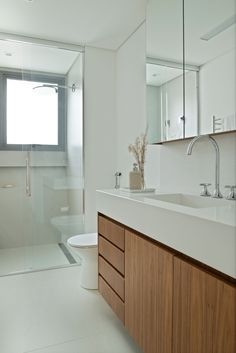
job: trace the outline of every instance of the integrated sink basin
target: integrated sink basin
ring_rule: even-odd
[[[196,208],[202,208],[217,207],[228,206],[232,205],[232,201],[230,201],[222,199],[218,199],[210,197],[206,197],[191,195],[180,193],[177,193],[173,194],[157,194],[145,196],[145,198],[150,200],[162,201],[187,207]]]
[[[236,256],[235,252],[236,244],[236,202],[232,200],[221,199],[217,199],[210,197],[205,197],[185,192],[173,192],[168,193],[163,190],[162,192],[137,194],[111,189],[113,190],[103,190],[97,191],[97,211],[101,214],[105,215],[128,227],[157,241],[168,246],[173,249],[236,279]]]

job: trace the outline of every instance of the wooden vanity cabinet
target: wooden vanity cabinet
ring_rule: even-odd
[[[169,249],[156,242],[129,229],[106,217],[99,214],[99,291],[123,323],[134,340],[145,353],[236,353],[236,286],[225,280],[223,276],[216,275],[213,270],[209,270],[176,252],[175,250]]]
[[[135,341],[145,353],[171,353],[172,349],[172,300],[173,290],[172,286],[173,270],[173,255],[157,246],[151,242],[129,231],[125,231],[125,326]]]
[[[98,260],[99,282],[99,291],[110,306],[122,322],[124,323],[125,319],[125,308],[124,304],[125,294],[125,285],[124,270],[125,266],[124,245],[125,247],[124,240],[125,231],[123,227],[103,216],[99,215],[98,220]]]
[[[173,353],[236,353],[236,287],[230,285],[210,274],[176,257],[174,259],[174,285],[173,308]]]

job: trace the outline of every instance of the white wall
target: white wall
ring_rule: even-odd
[[[200,141],[195,145],[191,156],[186,155],[187,146],[190,141],[181,141],[173,143],[165,144],[156,148],[160,148],[160,185],[163,190],[168,191],[173,191],[173,190],[189,192],[200,193],[201,187],[198,185],[203,182],[210,182],[212,185],[211,189],[213,189],[215,180],[215,152],[213,146],[208,142],[204,141]],[[224,190],[224,186],[227,184],[235,185],[236,181],[236,157],[235,153],[236,149],[236,133],[223,136],[221,135],[215,137],[219,145],[221,158],[220,174],[221,178],[220,183],[222,191]]]
[[[116,57],[113,51],[87,47],[85,51],[85,63],[84,92],[85,96],[84,107],[84,141],[85,185],[85,227],[87,232],[95,231],[97,226],[96,207],[96,189],[109,188],[114,187],[114,176],[116,169],[116,154],[117,140],[115,112],[115,63]]]
[[[116,73],[116,103],[117,125],[117,170],[122,172],[121,186],[128,186],[129,178],[129,173],[132,168],[134,160],[132,156],[128,151],[128,145],[134,142],[137,136],[144,132],[146,128],[146,31],[144,23],[124,44],[117,52]],[[147,149],[147,156],[145,168],[145,179],[147,187],[157,187],[160,183],[160,152],[157,147],[153,145],[149,145]]]
[[[117,53],[116,74],[116,103],[117,125],[117,170],[122,173],[121,185],[128,186],[128,175],[134,161],[133,157],[129,154],[128,149],[129,144],[134,143],[135,138],[145,131],[146,127],[146,119],[143,118],[146,116],[146,107],[145,103],[146,89],[145,83],[146,79],[145,64],[146,59],[145,46],[145,25],[142,25],[120,48]]]

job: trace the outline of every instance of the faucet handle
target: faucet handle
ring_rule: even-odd
[[[229,193],[226,197],[226,199],[231,200],[236,200],[236,192],[234,190],[236,187],[236,185],[225,185],[225,188],[230,189],[230,192]]]
[[[211,194],[208,190],[208,186],[212,185],[209,183],[201,183],[200,186],[203,186],[203,189],[201,193],[200,194],[201,196],[205,196],[206,197],[211,196]]]

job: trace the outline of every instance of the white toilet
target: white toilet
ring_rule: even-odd
[[[78,254],[82,261],[81,268],[81,278],[80,282],[81,286],[87,289],[98,289],[98,238],[97,233],[90,233],[88,234],[82,234],[70,237],[67,241],[68,246],[76,253]]]

